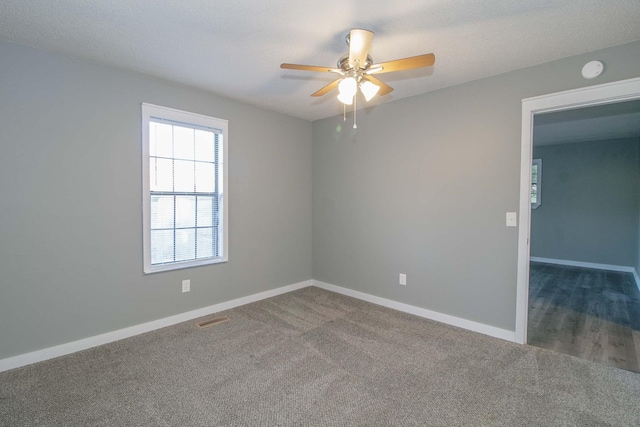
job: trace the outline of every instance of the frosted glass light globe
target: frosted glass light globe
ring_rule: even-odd
[[[340,82],[338,88],[341,95],[349,96],[353,97],[356,93],[357,89],[357,83],[354,77],[347,77]]]

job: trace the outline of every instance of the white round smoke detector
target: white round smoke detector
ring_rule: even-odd
[[[596,60],[586,63],[582,69],[582,76],[586,79],[592,79],[597,77],[602,74],[604,70],[604,66],[602,62]]]

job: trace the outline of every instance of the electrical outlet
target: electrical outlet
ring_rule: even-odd
[[[401,285],[405,285],[405,287],[407,283],[407,279],[406,274],[400,273],[399,276],[399,284]]]
[[[190,292],[190,280],[182,280],[182,291],[183,293],[188,292]]]

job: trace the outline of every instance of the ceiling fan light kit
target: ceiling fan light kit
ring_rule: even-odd
[[[367,102],[371,100],[379,91],[380,90],[380,86],[376,85],[371,82],[367,80],[364,80],[364,81],[360,83],[360,89],[364,96]]]
[[[339,101],[346,105],[352,105],[353,103],[353,95],[348,95],[343,93],[339,93],[337,97]]]
[[[338,87],[338,100],[345,105],[352,105],[357,98],[358,88],[368,103],[377,95],[384,96],[394,89],[372,75],[431,66],[435,63],[435,57],[432,53],[375,64],[368,53],[370,48],[374,33],[368,30],[360,29],[352,29],[345,39],[350,51],[338,60],[336,68],[283,63],[280,68],[308,71],[337,73],[342,76],[312,94],[315,97],[322,96]],[[355,105],[354,108],[354,128],[356,128],[355,121]]]
[[[341,80],[338,86],[339,94],[339,100],[342,95],[345,99],[349,98],[353,98],[357,91],[357,83],[355,77],[346,77]],[[351,105],[352,101],[348,102],[343,102],[343,103]]]

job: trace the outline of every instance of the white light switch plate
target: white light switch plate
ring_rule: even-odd
[[[517,219],[516,212],[507,212],[506,215],[506,226],[511,227],[516,227],[517,225]]]
[[[183,293],[188,292],[190,292],[190,280],[182,280],[182,291]]]

